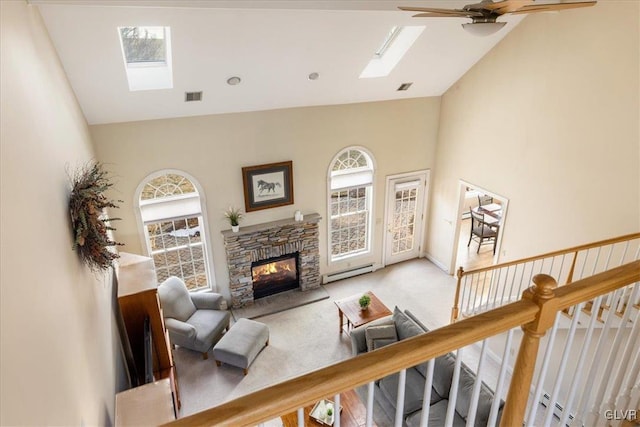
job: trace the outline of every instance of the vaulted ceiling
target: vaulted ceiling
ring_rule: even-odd
[[[441,95],[523,19],[524,15],[503,17],[508,24],[496,34],[486,37],[473,36],[462,29],[461,24],[468,20],[456,18],[412,18],[412,13],[398,10],[397,6],[461,7],[471,1],[448,0],[432,1],[341,0],[221,1],[214,0],[182,1],[31,0],[39,8],[74,91],[89,123],[94,124],[320,105],[338,104]],[[124,26],[167,26],[171,28],[173,89],[129,91],[117,28]],[[387,77],[363,79],[358,77],[392,27],[400,25],[425,25],[425,29],[404,57]],[[184,102],[187,91],[203,91],[203,101]],[[227,84],[227,78],[239,76],[242,82],[234,86]],[[401,83],[413,83],[408,91],[397,91]],[[319,73],[317,80],[309,80],[309,73]]]

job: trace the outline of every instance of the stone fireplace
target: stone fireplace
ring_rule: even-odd
[[[229,272],[229,285],[231,297],[231,306],[236,308],[251,304],[255,299],[294,288],[306,291],[320,286],[319,261],[319,229],[318,224],[321,218],[319,214],[307,214],[302,221],[296,221],[292,218],[244,227],[235,233],[230,230],[222,231]],[[280,271],[272,277],[268,273],[280,266]],[[277,262],[281,265],[272,265]]]

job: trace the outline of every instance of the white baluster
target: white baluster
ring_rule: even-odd
[[[398,374],[399,375],[398,382],[397,396],[395,418],[394,423],[395,427],[402,427],[404,410],[404,404],[406,380],[406,369],[402,369]]]
[[[299,408],[297,411],[297,419],[298,427],[304,427],[305,425],[304,408]]]
[[[476,377],[472,391],[470,405],[468,410],[468,414],[466,424],[467,427],[474,427],[476,415],[482,380],[483,367],[487,346],[487,339],[482,341],[482,346],[478,363]]]
[[[496,425],[499,406],[505,383],[506,375],[510,360],[510,352],[514,329],[508,331],[502,358],[502,363],[495,390],[494,399],[492,403],[488,421],[488,427],[493,427]]]
[[[495,273],[492,276],[492,286],[491,286],[494,290],[493,302],[491,305],[491,309],[503,304],[498,304],[497,301],[497,297],[498,291],[500,287],[500,282],[503,269],[504,268],[500,268],[497,272],[497,277]]]
[[[334,397],[334,406],[333,410],[334,418],[334,427],[340,427],[341,425],[341,410],[340,412],[341,404],[341,398],[340,394],[336,394]]]
[[[620,348],[625,330],[625,328],[618,328],[615,336],[613,345],[610,348],[609,356],[607,360],[605,368],[603,372],[603,378],[609,379],[611,377],[618,350]],[[601,381],[595,396],[595,402],[602,402],[599,409],[603,411],[610,408],[613,402],[605,401],[605,394],[608,384],[606,381]],[[622,318],[621,326],[629,321],[630,314],[632,310],[626,310]],[[640,288],[637,283],[632,293],[632,299],[634,299]],[[592,417],[599,413],[598,409],[595,405],[590,413]],[[615,316],[610,316],[608,317],[612,318]]]
[[[560,424],[565,426],[571,413],[572,413],[572,406],[579,383],[583,380],[582,371],[590,346],[591,341],[597,318],[597,314],[600,308],[602,300],[602,296],[599,296],[594,302],[588,327],[586,333],[577,365],[575,370],[574,375],[570,388],[566,403],[563,407],[563,412]]]
[[[509,276],[509,272],[511,267],[510,265],[507,269],[505,277],[505,281],[504,285],[502,289],[501,304],[499,305],[505,305],[508,301],[505,300],[505,292],[507,288],[507,283]],[[511,288],[513,285],[513,280],[515,279],[515,275],[517,270],[517,266],[516,264],[515,269],[511,283]]]
[[[529,426],[534,426],[534,423],[542,394],[544,382],[551,358],[554,343],[559,322],[561,318],[561,313],[559,312],[556,317],[554,324],[550,331],[544,356],[541,369],[537,379],[537,384],[532,405],[531,406],[526,425]]]
[[[435,359],[428,360],[427,366],[424,392],[423,397],[423,401],[421,417],[420,424],[421,427],[428,427],[429,413],[430,404],[433,381],[433,376],[435,363]]]
[[[549,425],[554,413],[553,408],[557,405],[560,390],[560,386],[564,377],[567,362],[573,347],[573,342],[577,326],[579,322],[580,314],[585,303],[581,303],[576,306],[575,313],[571,323],[568,336],[564,345],[564,349],[560,365],[556,374],[555,379],[554,387],[550,398],[549,407],[550,408],[545,415],[544,425]]]
[[[369,382],[367,389],[367,396],[366,419],[366,427],[372,427],[373,423],[373,410],[374,388],[374,382]]]
[[[458,303],[459,305],[460,314],[464,315],[466,313],[465,300],[465,295],[467,295],[470,291],[468,283],[468,275],[462,277],[461,284],[462,290],[460,300]]]
[[[614,402],[615,404],[616,391],[620,391],[625,389],[624,384],[625,378],[628,374],[627,368],[631,368],[630,362],[631,358],[636,356],[638,352],[640,337],[640,322],[637,321],[638,313],[636,310],[635,315],[636,313],[632,330],[627,339],[622,353],[622,357],[616,364],[617,373],[610,389],[611,391],[606,401],[605,405],[609,407],[615,407]],[[626,328],[627,322],[623,322],[619,328],[618,332],[621,336]],[[634,311],[628,304],[624,315],[630,314]],[[640,283],[636,283],[635,290],[640,289]],[[618,348],[622,347],[622,342],[621,344]]]
[[[452,379],[452,384],[449,393],[449,398],[445,421],[445,427],[450,427],[453,425],[453,421],[458,391],[461,366],[462,349],[458,349],[456,352],[456,358],[454,367],[454,371]]]
[[[581,425],[586,424],[588,407],[594,400],[592,399],[593,395],[592,390],[594,386],[595,379],[601,366],[601,361],[607,346],[606,339],[613,324],[614,318],[616,316],[608,316],[605,321],[605,324],[600,333],[600,337],[596,346],[595,354],[592,358],[590,367],[588,372],[586,375],[586,382],[583,388],[584,392],[578,408],[579,408],[576,412],[575,425]],[[615,301],[622,293],[622,289],[619,289],[613,292],[613,300]]]

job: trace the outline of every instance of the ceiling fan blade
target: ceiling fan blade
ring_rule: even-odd
[[[422,12],[412,16],[415,17],[461,17],[466,18],[481,17],[483,16],[481,12],[456,9],[427,8],[415,7],[400,7],[398,8],[405,11]]]
[[[471,18],[477,15],[473,14],[465,13],[455,14],[433,13],[420,13],[418,14],[412,15],[412,17],[428,18],[437,17],[458,18]]]
[[[435,8],[413,7],[397,7],[401,10],[406,11],[418,12],[431,13],[435,13],[448,14],[457,15],[461,13],[466,13],[466,11],[457,9],[449,9]]]
[[[516,11],[508,13],[515,14],[522,14],[538,12],[556,11],[561,10],[594,6],[598,2],[594,1],[590,1],[586,2],[563,3],[551,4],[536,4],[524,6],[520,9]]]
[[[481,3],[477,5],[470,5],[469,8],[473,10],[474,6],[478,6],[483,9],[492,11],[493,12],[499,14],[511,13],[517,11],[525,6],[535,4],[534,0],[504,0],[499,2],[491,3]]]

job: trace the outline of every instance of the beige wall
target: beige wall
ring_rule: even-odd
[[[443,96],[427,250],[433,259],[448,266],[452,252],[459,183],[461,178],[510,199],[502,248],[506,253],[501,260],[509,260],[640,230],[639,43],[640,3],[625,1],[601,1],[594,8],[529,16]]]
[[[95,277],[81,265],[72,249],[72,236],[67,205],[69,187],[66,169],[83,164],[93,156],[87,126],[36,9],[22,1],[1,1],[1,88],[0,92],[1,122],[1,266],[0,270],[1,314],[1,380],[0,425],[103,425],[109,423],[113,409],[116,376],[110,278]]]
[[[248,213],[241,226],[292,217],[297,208],[304,213],[319,212],[323,218],[320,224],[321,240],[321,272],[338,271],[347,267],[346,263],[327,265],[327,170],[332,158],[343,148],[353,145],[363,146],[370,150],[376,160],[374,250],[370,256],[351,260],[353,266],[371,262],[381,262],[381,255],[385,176],[392,174],[433,167],[440,98],[422,98],[398,101],[304,108],[91,126],[90,129],[100,161],[112,164],[118,177],[118,196],[126,201],[120,213],[123,219],[118,225],[117,237],[129,252],[144,253],[134,213],[134,194],[137,186],[150,173],[166,168],[180,169],[194,176],[205,190],[217,283],[220,291],[227,294],[228,278],[225,255],[220,231],[229,228],[221,213],[230,205],[244,208],[241,167],[288,160],[293,160],[295,205]]]

